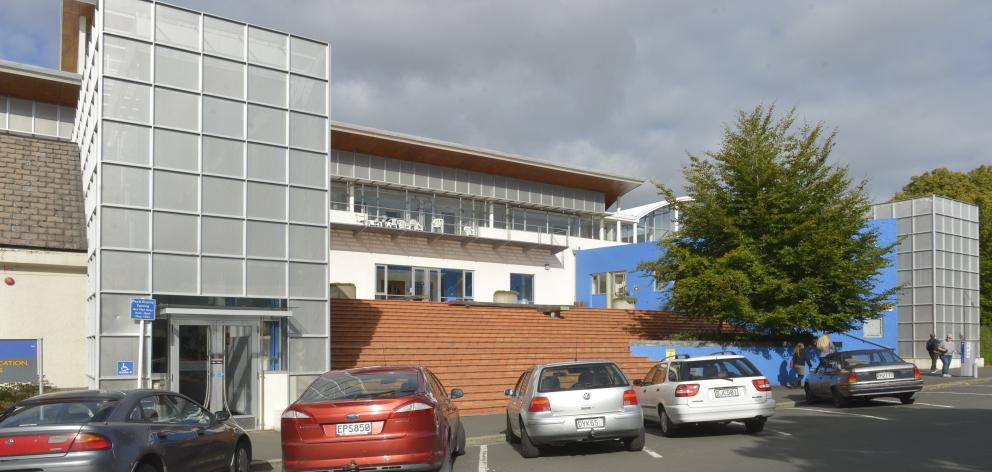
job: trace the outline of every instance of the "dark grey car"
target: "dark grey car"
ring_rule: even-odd
[[[923,384],[918,367],[905,361],[891,351],[878,349],[836,352],[831,354],[822,359],[821,363],[808,375],[804,385],[807,401],[812,402],[822,399],[831,399],[837,407],[844,407],[853,399],[862,399],[866,400],[878,397],[895,397],[905,404],[914,403],[916,393],[922,390]]]
[[[37,396],[19,403],[0,414],[0,471],[46,471],[69,472],[98,471],[129,472],[208,471],[248,471],[251,455],[251,444],[246,432],[231,421],[228,412],[211,413],[189,398],[175,392],[156,390],[106,391],[88,390],[56,393]]]

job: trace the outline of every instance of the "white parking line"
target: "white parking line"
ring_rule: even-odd
[[[954,408],[953,406],[949,405],[931,404],[929,403],[915,402],[914,405],[918,405],[934,407],[947,408]],[[901,401],[882,399],[876,399],[878,398],[872,400],[874,401],[893,404],[901,404]]]
[[[783,436],[789,437],[793,436],[791,433],[783,432],[784,431],[770,430],[769,428],[769,431]]]
[[[936,391],[924,391],[919,393],[928,394],[940,394],[963,395],[987,396],[992,396],[992,393],[985,393],[963,392],[958,392]]]
[[[888,421],[891,419],[869,415],[836,411],[827,410],[821,409],[796,407],[791,409],[800,410],[839,415],[848,416],[860,417],[879,420],[884,421]]]
[[[660,454],[652,450],[647,448],[643,448],[643,452],[647,453],[647,454],[656,459],[660,459],[664,457]]]
[[[478,472],[488,472],[488,451],[486,445],[481,445],[480,448],[478,468]]]

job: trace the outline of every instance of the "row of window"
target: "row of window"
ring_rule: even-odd
[[[461,194],[470,197],[481,197],[485,199],[496,199],[568,210],[601,213],[605,211],[605,201],[603,193],[594,191],[560,186],[460,169],[347,151],[335,150],[331,155],[330,174],[334,177],[399,185],[437,191]]]
[[[474,300],[474,272],[467,270],[376,264],[375,299],[419,299],[443,302],[458,300]],[[534,303],[534,274],[510,274],[509,287],[518,294],[518,303],[529,304]]]
[[[70,138],[74,124],[75,109],[70,107],[3,96],[0,96],[0,130],[5,130],[64,138]]]
[[[203,53],[262,65],[301,74],[327,79],[327,45],[206,15],[158,4],[155,9],[154,40],[158,43],[198,52],[202,49]],[[141,0],[106,0],[101,8],[104,13],[103,27],[105,31],[147,41],[153,40],[152,3]]]
[[[327,122],[326,117],[294,112],[236,101],[160,88],[142,84],[109,79],[103,81],[103,117],[146,125],[153,124],[160,126],[236,139],[247,139],[271,144],[324,152],[327,147]],[[202,127],[200,121],[201,115],[203,119]]]
[[[595,295],[599,295],[612,294],[613,297],[621,297],[628,296],[629,292],[627,286],[627,272],[622,271],[612,272],[590,274],[591,288],[590,294]],[[656,293],[664,290],[665,284],[656,278],[653,282],[653,289]]]
[[[331,209],[363,214],[372,220],[401,221],[406,226],[453,234],[463,234],[481,227],[489,227],[501,229],[511,228],[516,230],[599,239],[602,219],[589,215],[574,215],[534,209],[476,199],[445,196],[432,193],[384,188],[376,185],[347,183],[331,181]],[[607,231],[607,236],[616,232]]]

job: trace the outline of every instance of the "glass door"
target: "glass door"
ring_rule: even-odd
[[[184,324],[176,326],[177,345],[174,375],[176,380],[173,384],[177,386],[178,392],[188,396],[204,405],[208,403],[211,392],[211,369],[209,356],[210,348],[210,334],[209,326],[204,324]]]
[[[210,411],[228,411],[241,426],[252,429],[256,427],[259,382],[258,367],[259,321],[223,321],[177,320],[173,322],[173,335],[171,360],[173,385],[175,390],[199,402]]]
[[[224,407],[234,416],[246,416],[254,415],[253,400],[253,387],[255,382],[251,352],[253,327],[245,325],[226,325],[222,327],[224,342]]]

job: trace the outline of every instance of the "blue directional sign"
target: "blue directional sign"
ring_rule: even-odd
[[[34,339],[0,339],[0,384],[18,382],[27,382],[36,383],[38,379],[38,341]]]
[[[132,320],[155,320],[156,300],[144,298],[132,298],[130,306],[130,316]]]
[[[130,376],[135,375],[134,365],[134,361],[117,361],[117,376]]]

